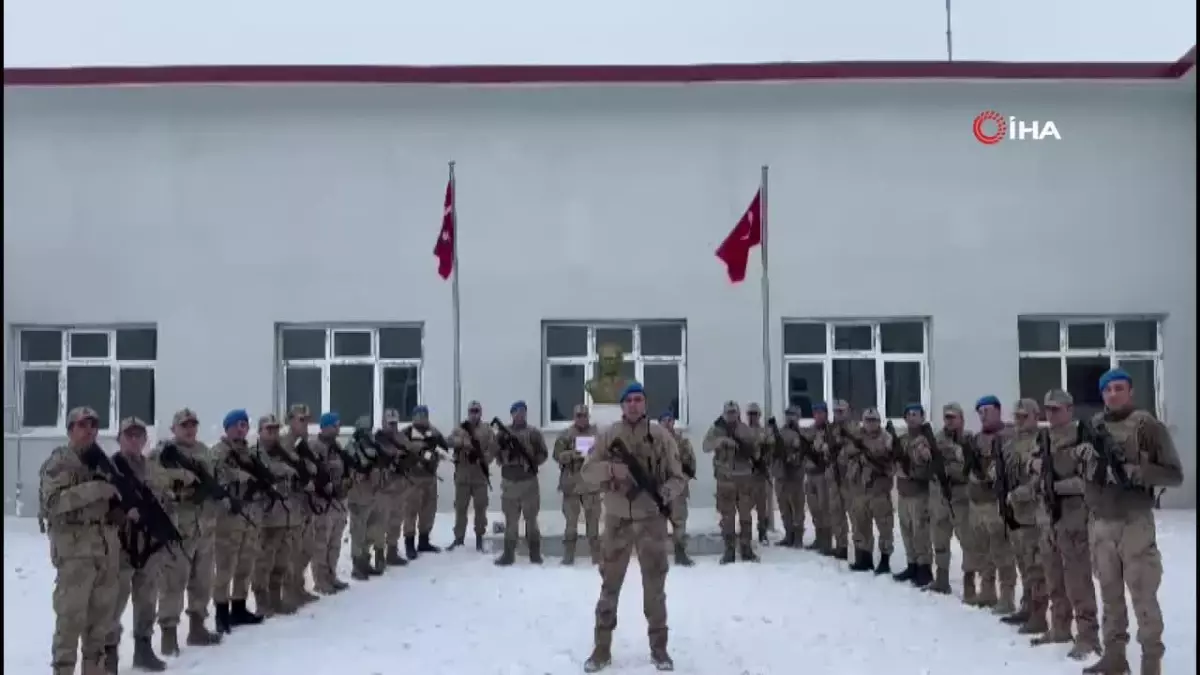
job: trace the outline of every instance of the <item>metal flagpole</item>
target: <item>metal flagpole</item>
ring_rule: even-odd
[[[461,386],[461,354],[459,272],[458,249],[459,232],[457,218],[457,207],[458,195],[455,178],[455,161],[450,161],[448,165],[449,169],[449,182],[451,194],[451,224],[453,229],[452,244],[452,329],[453,351],[453,393],[454,419],[455,424],[462,417]]]
[[[761,170],[760,189],[760,206],[761,254],[762,258],[761,295],[762,321],[762,354],[764,373],[764,383],[763,398],[764,416],[769,417],[773,415],[772,394],[772,357],[770,343],[770,306],[768,234],[768,166],[764,165]]]
[[[945,10],[946,28],[945,33],[946,39],[947,61],[953,61],[952,23],[952,0],[945,0]]]

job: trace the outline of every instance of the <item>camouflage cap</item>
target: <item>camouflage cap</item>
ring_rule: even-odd
[[[198,418],[195,412],[189,408],[183,408],[174,414],[172,422],[172,426],[180,425],[189,422],[198,423]]]
[[[273,414],[266,414],[258,418],[257,425],[260,430],[262,429],[273,428],[277,429],[282,426],[277,416]]]
[[[587,404],[577,404],[574,408],[574,415],[589,415],[589,410]]]
[[[312,416],[310,408],[306,404],[300,403],[290,405],[286,414],[287,421],[290,421],[297,418],[308,419]]]
[[[482,412],[482,406],[480,402],[476,400],[471,400],[468,404],[467,408],[469,413],[473,411]]]
[[[390,408],[383,411],[383,424],[395,423],[399,423],[401,419],[399,412],[395,409]]]
[[[1030,398],[1022,398],[1016,402],[1014,410],[1035,416],[1039,414],[1040,410],[1039,404],[1034,400]]]
[[[1073,406],[1074,400],[1072,395],[1068,392],[1061,389],[1052,389],[1045,394],[1044,401],[1045,408],[1056,408],[1069,406]]]
[[[363,415],[358,418],[355,423],[355,429],[362,431],[370,431],[373,426],[371,418],[367,415]]]
[[[837,399],[834,403],[835,410],[849,410],[851,406],[846,400],[842,399]]]
[[[959,403],[954,402],[943,405],[943,414],[955,414],[961,418],[964,414],[963,409]]]
[[[143,421],[136,417],[128,417],[121,420],[119,427],[119,433],[124,433],[130,429],[141,429],[144,433],[148,427]]]
[[[761,415],[762,411],[758,403],[752,402],[747,405],[746,412],[749,415]]]
[[[878,421],[881,419],[879,411],[876,408],[872,407],[863,411],[862,416],[863,421],[871,420]]]
[[[723,413],[728,414],[732,413],[736,414],[740,412],[740,407],[737,402],[732,400],[728,401],[724,404]]]
[[[88,419],[99,422],[99,417],[95,410],[86,406],[82,406],[71,409],[67,416],[67,426],[69,427],[74,424],[83,420]]]
[[[798,416],[802,414],[802,410],[800,406],[795,404],[792,404],[787,407],[785,411],[786,415],[794,416]]]

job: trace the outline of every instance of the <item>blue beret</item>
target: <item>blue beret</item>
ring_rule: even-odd
[[[326,412],[319,417],[319,428],[334,427],[340,427],[340,416],[335,412]]]
[[[249,417],[247,411],[243,409],[236,409],[227,413],[223,420],[223,428],[227,429],[241,422],[249,423]]]
[[[1133,382],[1131,376],[1125,371],[1119,368],[1115,368],[1109,370],[1103,374],[1099,380],[1099,389],[1102,394],[1104,390],[1109,384],[1118,381],[1124,381],[1132,386]]]
[[[819,411],[823,412],[827,412],[828,408],[826,402],[822,401],[812,403],[812,410],[814,413]]]
[[[904,409],[904,414],[906,415],[910,412],[918,412],[925,415],[925,410],[922,404],[918,403],[909,403]]]
[[[526,410],[527,408],[526,402],[523,400],[516,400],[510,407],[510,413],[515,413],[521,410]]]
[[[658,418],[660,422],[667,419],[674,419],[674,414],[672,410],[667,410],[660,414]]]
[[[414,407],[412,411],[412,416],[415,417],[425,415],[423,416],[428,416],[429,410],[427,406],[422,404]]]
[[[975,407],[976,411],[985,406],[994,406],[998,408],[1003,408],[1000,401],[995,395],[985,395],[977,400]]]
[[[644,394],[644,389],[642,384],[635,381],[631,381],[626,386],[621,393],[619,398],[619,402],[623,403],[627,397],[633,394]]]

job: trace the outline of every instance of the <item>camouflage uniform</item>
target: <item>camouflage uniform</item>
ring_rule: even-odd
[[[951,544],[954,537],[958,538],[962,554],[961,565],[964,583],[963,602],[973,603],[977,587],[976,576],[983,568],[981,552],[975,542],[970,524],[970,511],[971,505],[967,490],[964,447],[973,441],[971,434],[964,430],[952,431],[944,426],[935,437],[951,487],[951,502],[947,504],[940,485],[931,485],[931,536],[937,575],[929,590],[946,593],[950,592],[949,583],[949,570],[951,563]],[[943,406],[943,414],[963,418],[963,410],[957,402]]]
[[[399,541],[402,534],[405,517],[406,493],[412,482],[405,473],[393,467],[407,465],[409,453],[407,444],[402,441],[396,428],[400,420],[399,412],[393,409],[386,409],[383,415],[384,430],[383,439],[389,441],[381,444],[381,448],[385,456],[385,460],[392,468],[385,471],[385,477],[381,491],[380,524],[387,547],[385,559],[389,566],[407,566],[407,559],[399,554]]]
[[[892,438],[878,426],[880,415],[876,409],[870,408],[863,412],[864,423],[857,436],[858,441],[846,444],[846,454],[848,466],[847,481],[855,486],[850,511],[855,558],[855,562],[850,568],[856,571],[874,570],[878,575],[890,572],[890,559],[894,545],[895,515],[891,497],[893,486]],[[875,528],[879,531],[879,546],[880,558],[877,568],[874,561]]]
[[[805,549],[831,552],[829,504],[829,488],[825,475],[825,467],[816,458],[824,458],[828,453],[824,443],[824,436],[814,427],[801,428],[800,432],[808,441],[814,455],[806,458],[802,466],[805,474],[804,483],[805,499],[814,531],[814,539]]]
[[[685,479],[682,491],[671,503],[671,516],[672,536],[674,544],[675,564],[691,567],[694,563],[687,554],[687,542],[688,501],[690,497],[690,479],[695,476],[697,460],[692,444],[683,434],[671,427],[670,432],[678,450],[681,466]],[[599,554],[593,552],[593,561],[595,562]]]
[[[417,406],[413,414],[414,422],[401,433],[415,459],[409,474],[411,482],[407,490],[403,531],[407,556],[411,561],[420,553],[438,553],[441,549],[431,543],[430,538],[437,511],[438,469],[442,456],[440,449],[428,444],[433,441],[446,445],[445,437],[428,422],[428,409],[424,406]]]
[[[599,539],[601,503],[601,495],[598,489],[583,482],[578,475],[586,457],[577,450],[576,443],[579,437],[594,439],[598,432],[597,428],[588,421],[588,408],[581,404],[574,409],[575,423],[558,436],[554,445],[553,456],[560,469],[558,489],[563,494],[562,511],[565,518],[563,565],[574,564],[580,515],[584,517],[585,531],[593,564],[600,563]]]
[[[804,495],[804,473],[802,469],[802,431],[797,425],[799,408],[789,408],[787,423],[778,431],[783,441],[782,447],[773,446],[770,465],[784,536],[780,543],[784,546],[797,547],[802,546],[805,527]],[[681,459],[683,455],[681,447]]]
[[[487,531],[490,482],[488,468],[496,456],[496,443],[494,433],[489,425],[469,419],[464,421],[451,433],[450,444],[453,450],[455,494],[454,507],[455,511],[454,540],[455,545],[462,545],[465,540],[468,521],[468,511],[473,508],[474,527],[477,551],[483,552],[483,539]],[[478,401],[472,401],[468,406],[469,412],[475,415],[481,414],[482,408]]]
[[[148,473],[164,472],[154,481],[171,484],[174,498],[164,504],[182,535],[183,541],[174,554],[165,557],[159,584],[158,622],[162,630],[161,652],[165,655],[178,654],[177,628],[185,603],[189,621],[187,644],[193,646],[215,645],[220,642],[220,635],[208,632],[204,625],[213,592],[215,529],[217,512],[225,507],[197,496],[199,485],[187,470],[165,467],[161,462],[161,453],[168,443],[174,444],[181,454],[201,464],[212,475],[214,467],[211,450],[199,440],[189,444],[181,441],[177,436],[181,427],[199,423],[193,410],[184,408],[174,414],[172,428],[177,435],[175,439],[161,443],[149,456]]]
[[[55,449],[43,467],[39,490],[42,500],[40,511],[47,521],[51,560],[57,572],[52,601],[56,617],[52,645],[52,667],[55,675],[73,675],[77,658],[82,650],[83,675],[99,675],[104,672],[105,648],[119,594],[119,569],[117,529],[110,514],[117,496],[116,489],[84,464],[81,456],[88,448],[68,444]],[[89,408],[74,408],[67,415],[68,431],[81,423],[98,424],[98,415]]]
[[[848,422],[839,422],[826,427],[831,433],[825,436],[826,447],[831,456],[825,475],[829,497],[827,514],[832,545],[832,555],[838,560],[847,560],[850,538],[850,523],[849,508],[856,498],[856,488],[857,476],[851,474],[852,465],[849,461],[846,448],[849,444],[846,436],[856,433],[852,424]]]
[[[291,559],[295,554],[292,548],[295,531],[305,517],[300,510],[303,493],[299,491],[298,476],[292,465],[284,459],[288,454],[278,442],[278,435],[270,442],[263,438],[264,429],[277,433],[281,425],[276,415],[265,415],[258,419],[259,438],[255,450],[273,475],[278,478],[274,487],[287,501],[264,506],[259,535],[259,553],[252,571],[252,584],[257,612],[265,616],[296,612],[297,605],[287,603],[292,599],[285,589],[291,565]]]
[[[524,423],[519,424],[515,422],[508,428],[512,435],[509,440],[498,439],[500,446],[497,458],[501,471],[501,502],[505,520],[503,552],[495,561],[497,565],[506,566],[514,563],[518,540],[520,521],[524,519],[531,563],[541,563],[541,535],[537,519],[540,509],[540,491],[536,468],[545,463],[549,455],[543,436],[539,430]],[[532,465],[518,452],[505,446],[506,442],[519,444],[532,460]],[[525,403],[518,401],[509,410],[515,415],[526,410]]]
[[[284,582],[285,606],[298,607],[315,601],[320,598],[307,590],[306,572],[314,556],[320,522],[329,506],[322,496],[315,494],[315,484],[310,481],[292,493],[293,497],[289,505],[294,517],[289,528],[287,547],[289,552],[286,558],[288,564]],[[289,424],[289,428],[280,438],[279,448],[290,463],[296,466],[303,466],[308,475],[314,476],[319,468],[311,461],[300,457],[297,447],[302,443],[316,454],[309,441],[308,422],[311,418],[311,412],[305,404],[295,404],[289,407],[285,422]],[[302,421],[303,425],[298,432],[290,427],[293,421]]]
[[[752,472],[751,486],[752,492],[751,501],[756,518],[755,524],[760,544],[769,544],[768,530],[773,528],[773,519],[771,497],[773,491],[769,466],[765,459],[770,454],[773,441],[767,428],[762,425],[762,411],[757,403],[752,402],[747,405],[747,426],[753,430],[756,438],[758,457],[764,459],[759,471]]]
[[[753,549],[751,533],[754,492],[753,461],[758,459],[760,449],[758,434],[739,420],[739,408],[736,402],[730,401],[725,404],[722,417],[708,430],[702,444],[702,451],[713,454],[714,472],[716,476],[716,507],[720,520],[720,529],[725,549],[721,563],[733,562],[736,552],[740,552],[743,560],[754,561],[758,559]]]
[[[1012,549],[1009,539],[1006,525],[1000,515],[994,487],[995,473],[994,439],[1000,439],[1001,449],[1012,434],[1011,428],[1001,427],[993,429],[985,429],[975,436],[972,451],[975,458],[975,466],[968,473],[968,494],[971,500],[970,515],[974,537],[982,553],[980,576],[981,588],[973,604],[982,607],[995,607],[1000,601],[997,592],[997,580],[1001,589],[1001,594],[1011,598],[1015,590],[1016,574]]]
[[[906,435],[901,437],[902,460],[896,462],[897,490],[899,501],[899,527],[907,558],[906,569],[893,577],[898,581],[909,581],[920,588],[932,584],[932,544],[930,536],[930,490],[932,450],[918,427],[910,426]],[[909,405],[906,416],[915,408]]]
[[[661,514],[652,498],[643,492],[630,499],[631,490],[634,486],[629,469],[611,452],[612,444],[619,439],[631,455],[660,486],[661,498],[668,503],[684,489],[686,479],[682,472],[677,449],[670,433],[643,418],[632,422],[623,420],[602,431],[582,470],[583,481],[605,491],[605,525],[603,533],[604,559],[600,566],[602,585],[595,612],[594,649],[586,670],[599,670],[611,661],[612,634],[617,624],[618,601],[632,553],[636,550],[641,569],[644,596],[643,603],[652,658],[660,669],[667,669],[671,661],[667,651],[668,634],[665,583],[669,565],[667,550],[667,518]]]
[[[312,563],[314,583],[314,589],[323,594],[334,594],[346,589],[349,585],[337,577],[337,568],[347,523],[346,495],[348,490],[346,465],[342,455],[343,450],[337,438],[340,421],[334,414],[327,413],[321,417],[321,431],[313,445],[315,454],[322,460],[331,480],[334,492],[323,517],[318,520],[318,526],[314,528],[315,545]],[[332,414],[332,425],[326,424]]]
[[[1071,658],[1081,659],[1100,650],[1097,604],[1088,534],[1088,510],[1084,500],[1086,482],[1084,458],[1092,454],[1091,444],[1079,442],[1079,425],[1073,421],[1055,425],[1053,419],[1048,440],[1049,455],[1045,454],[1046,446],[1029,461],[1039,503],[1037,517],[1041,539],[1040,556],[1045,572],[1051,621],[1047,632],[1031,642],[1035,645],[1072,642],[1072,621],[1076,626],[1075,643],[1070,653]],[[1073,406],[1073,397],[1063,390],[1051,390],[1044,399],[1047,409]],[[1059,505],[1059,517],[1055,523],[1047,496],[1047,485]],[[1041,612],[1040,621],[1045,622],[1045,606],[1032,609]]]
[[[1039,433],[1036,425],[1041,408],[1031,399],[1023,399],[1017,402],[1015,409],[1018,420],[1015,432],[1006,449],[1004,459],[1009,488],[1006,498],[1018,527],[1009,533],[1022,586],[1022,594],[1019,611],[1002,619],[1006,623],[1021,626],[1020,632],[1024,634],[1040,634],[1047,629],[1045,618],[1048,600],[1044,571],[1041,560],[1041,533],[1038,524],[1038,508],[1036,475],[1031,469],[1033,457],[1038,448]],[[1006,614],[1013,612],[1012,598],[1001,598],[993,613]],[[1030,619],[1035,620],[1026,626]]]
[[[1106,480],[1101,484],[1089,480],[1086,501],[1092,513],[1091,534],[1092,553],[1103,606],[1101,629],[1105,653],[1100,662],[1084,672],[1115,673],[1127,669],[1125,653],[1129,639],[1126,586],[1138,620],[1138,640],[1142,648],[1141,675],[1159,675],[1165,647],[1162,642],[1163,618],[1157,595],[1162,579],[1161,555],[1156,540],[1156,527],[1153,511],[1155,487],[1178,487],[1183,481],[1182,465],[1167,428],[1149,412],[1133,409],[1131,404],[1127,409],[1108,409],[1096,416],[1094,423],[1103,423],[1113,442],[1112,451],[1122,463],[1130,486],[1121,485],[1111,469],[1100,471]],[[1101,378],[1101,392],[1118,382],[1133,383],[1127,373],[1115,369]],[[1094,453],[1087,475],[1095,476],[1100,453]]]
[[[370,417],[362,416],[356,423],[355,437],[346,447],[347,453],[356,460],[354,467],[348,470],[349,487],[347,493],[347,507],[349,514],[349,531],[352,567],[352,578],[362,581],[383,573],[386,565],[385,555],[386,541],[381,523],[384,516],[381,510],[385,507],[382,490],[389,470],[384,464],[385,459],[373,438]],[[372,551],[376,555],[372,561]]]
[[[242,517],[223,508],[217,515],[214,539],[214,557],[215,565],[213,599],[217,630],[228,633],[233,626],[261,623],[262,617],[249,611],[246,605],[254,565],[259,556],[259,534],[262,522],[262,508],[260,503],[251,501],[243,504]],[[251,464],[254,451],[244,439],[236,441],[224,437],[212,449],[216,466],[216,478],[235,500],[247,497],[253,478],[240,464]]]

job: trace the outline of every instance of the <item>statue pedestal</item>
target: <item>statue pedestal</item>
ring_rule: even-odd
[[[591,406],[590,414],[591,420],[598,428],[602,429],[619,421],[622,416],[622,410],[620,404],[595,404]]]

